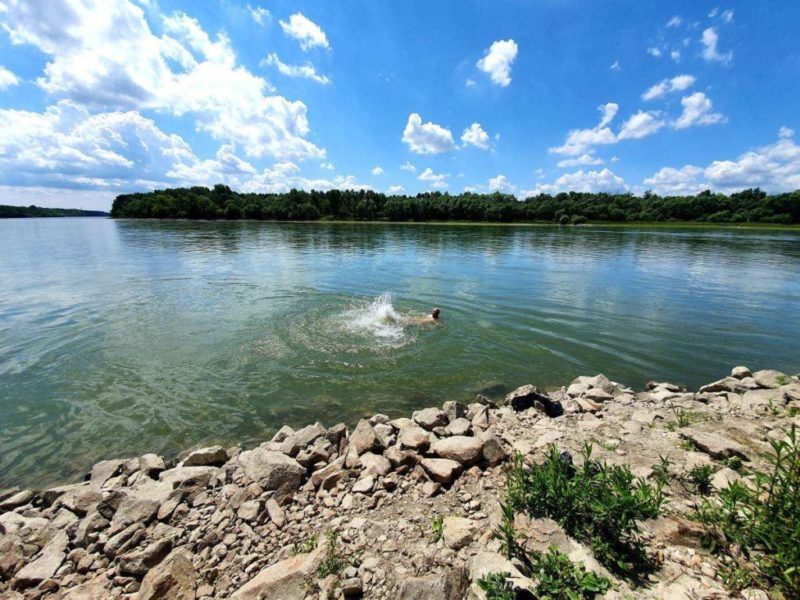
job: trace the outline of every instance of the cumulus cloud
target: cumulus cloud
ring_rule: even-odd
[[[432,169],[428,166],[418,177],[419,180],[429,183],[430,186],[436,188],[444,188],[448,185],[445,180],[451,175],[447,174],[440,174],[434,173]]]
[[[382,167],[378,166],[375,166],[371,171],[372,175],[376,176],[380,175],[385,172],[384,171]]]
[[[557,163],[557,168],[573,168],[578,166],[595,165],[601,165],[605,162],[600,158],[590,153],[584,153],[584,154],[575,158],[565,159],[562,160]]]
[[[416,168],[413,164],[408,161],[406,161],[402,166],[401,164],[400,169],[411,172],[416,172]]]
[[[305,138],[310,130],[305,103],[274,95],[266,81],[238,65],[229,39],[223,33],[212,39],[193,18],[181,12],[165,17],[160,15],[165,33],[159,38],[152,32],[141,7],[128,0],[6,0],[4,12],[0,12],[0,21],[14,44],[30,44],[48,56],[48,62],[37,84],[50,95],[72,100],[96,110],[154,110],[180,116],[189,115],[194,118],[196,127],[222,142],[239,144],[249,156],[272,156],[279,159],[323,158],[326,153]]]
[[[411,113],[409,117],[402,136],[402,141],[408,145],[411,151],[420,154],[436,154],[446,152],[454,149],[454,143],[451,131],[437,124],[431,122],[423,123],[420,115],[416,113]]]
[[[572,130],[568,133],[566,141],[562,146],[550,148],[549,151],[553,153],[569,155],[579,155],[584,153],[593,146],[604,144],[612,144],[616,142],[616,136],[607,125],[615,118],[619,108],[616,103],[610,102],[597,108],[602,114],[600,122],[596,127],[589,129],[578,129]]]
[[[719,113],[712,112],[713,106],[711,100],[705,96],[703,92],[696,92],[681,99],[681,103],[683,107],[683,111],[679,118],[672,123],[675,129],[682,129],[697,125],[706,125],[722,123],[727,120],[725,116]]]
[[[669,79],[665,79],[658,83],[652,86],[642,95],[642,99],[646,101],[656,99],[673,92],[686,90],[694,84],[696,80],[692,75],[682,74]]]
[[[330,162],[324,162],[320,164],[320,168],[327,170],[335,170],[335,166]]]
[[[288,77],[309,79],[318,83],[325,85],[330,83],[330,79],[327,76],[318,74],[314,66],[309,62],[303,65],[290,65],[281,61],[277,54],[273,52],[269,54],[266,58],[261,61],[261,66],[273,66],[277,68],[280,73]]]
[[[505,175],[501,174],[497,176],[489,179],[488,184],[488,189],[491,191],[495,191],[508,193],[512,193],[516,190],[516,186],[512,184]]]
[[[266,9],[260,6],[253,6],[247,3],[246,7],[248,12],[253,20],[254,21],[259,24],[263,24],[271,17],[269,10]]]
[[[704,47],[702,52],[702,56],[706,61],[713,62],[718,62],[724,64],[729,64],[733,58],[733,50],[723,53],[719,52],[718,48],[719,36],[714,27],[703,30],[701,41]]]
[[[304,51],[317,47],[329,49],[330,45],[327,37],[324,31],[315,23],[301,13],[296,13],[290,16],[288,23],[283,20],[279,21],[281,27],[285,34],[296,40]]]
[[[662,54],[661,50],[657,47],[650,47],[647,49],[647,53],[654,57],[659,58]]]
[[[552,194],[571,191],[584,192],[598,192],[614,193],[626,191],[628,187],[623,179],[607,168],[597,171],[586,171],[580,170],[575,172],[562,175],[550,184],[537,184],[533,190],[527,190],[523,193],[528,196],[544,193]]]
[[[465,129],[461,137],[461,141],[466,145],[471,145],[483,149],[489,149],[489,137],[488,133],[484,131],[479,123],[476,122],[471,124],[469,128]]]
[[[679,16],[673,16],[668,22],[666,25],[667,28],[679,27],[682,23],[682,18]]]
[[[8,88],[12,86],[18,85],[19,80],[15,74],[0,64],[0,91]]]
[[[634,139],[639,139],[653,134],[665,126],[666,122],[660,117],[660,113],[656,111],[639,111],[630,117],[622,126],[617,136],[617,140]]]
[[[621,70],[621,66],[620,65],[619,60],[615,60],[614,63],[611,64],[609,68],[614,71],[619,71]]]
[[[400,195],[405,194],[405,188],[401,185],[393,185],[388,188],[387,187],[386,193],[389,195]]]
[[[493,84],[503,87],[507,87],[511,82],[511,67],[517,57],[518,47],[516,43],[512,38],[508,40],[503,40],[495,41],[486,52],[485,56],[478,61],[476,66],[482,71],[488,74]]]
[[[682,168],[664,167],[651,177],[644,180],[645,184],[661,194],[682,194],[695,193],[707,189],[729,193],[747,188],[758,187],[773,192],[792,191],[800,188],[800,146],[795,143],[793,131],[783,126],[779,133],[778,140],[772,144],[751,150],[741,155],[736,160],[715,160],[704,168],[688,164]]]

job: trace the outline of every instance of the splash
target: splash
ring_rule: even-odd
[[[376,338],[387,342],[402,343],[406,337],[405,324],[405,318],[393,307],[391,294],[385,292],[371,301],[354,307],[342,313],[342,321],[349,332],[358,335]]]

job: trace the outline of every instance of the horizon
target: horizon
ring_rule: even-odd
[[[800,20],[798,3],[676,2],[667,8],[627,1],[610,6],[579,0],[521,6],[513,2],[444,4],[351,2],[347,11],[310,2],[216,2],[200,5],[172,0],[76,0],[40,1],[0,0],[0,204],[108,211],[118,194],[222,183],[240,192],[277,193],[297,189],[369,189],[389,195],[438,191],[512,194],[521,199],[539,193],[577,192],[694,195],[706,189],[725,194],[758,187],[772,194],[800,189],[800,148],[795,137],[798,121],[795,99],[800,91],[800,52],[790,25]]]

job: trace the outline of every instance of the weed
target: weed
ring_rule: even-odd
[[[338,535],[334,530],[330,530],[326,533],[329,543],[328,548],[325,556],[320,564],[318,571],[318,576],[321,580],[331,574],[338,575],[343,571],[347,563],[343,557],[338,551]]]
[[[308,553],[314,550],[318,545],[318,536],[315,534],[310,537],[304,541],[298,543],[296,540],[293,544],[292,551],[293,555]]]
[[[736,590],[752,586],[776,589],[782,598],[800,598],[800,493],[800,440],[797,434],[797,427],[793,425],[783,441],[770,441],[773,450],[767,458],[771,468],[769,473],[754,472],[754,484],[751,488],[736,481],[721,491],[717,499],[707,500],[698,508],[698,518],[706,527],[705,543],[713,551],[717,552],[723,559],[725,582]]]
[[[711,483],[711,479],[713,472],[713,466],[706,464],[704,465],[697,465],[690,470],[687,477],[688,481],[693,487],[696,492],[704,496],[709,494],[712,488]]]
[[[526,511],[535,517],[548,517],[554,519],[572,536],[590,545],[598,559],[607,567],[622,575],[633,577],[651,570],[654,564],[647,554],[637,521],[657,517],[664,499],[661,485],[652,486],[642,479],[635,477],[627,466],[609,465],[591,458],[592,446],[588,444],[583,449],[583,466],[575,468],[570,455],[561,455],[555,446],[549,446],[544,463],[527,469],[520,454],[515,455],[507,475],[507,502],[510,507]]]
[[[660,455],[658,464],[652,467],[654,480],[655,479],[662,487],[667,485],[671,478],[669,471],[672,462],[666,457]]]
[[[509,580],[509,573],[491,573],[477,580],[478,585],[486,594],[487,600],[515,600],[516,596],[513,585]]]
[[[696,442],[692,439],[688,438],[684,438],[680,440],[679,445],[680,448],[686,451],[698,451],[699,447]]]
[[[790,383],[790,378],[783,374],[780,374],[775,377],[775,382],[780,386],[786,385]]]
[[[742,460],[739,456],[732,456],[723,460],[723,464],[729,468],[737,472],[741,473],[744,469],[744,464]]]
[[[436,543],[443,538],[443,517],[440,515],[434,515],[431,520],[432,533],[430,539],[432,543]]]
[[[546,598],[554,600],[565,600],[590,599],[609,590],[611,586],[610,582],[607,578],[586,570],[582,564],[573,563],[569,558],[554,547],[550,547],[546,553],[537,553],[532,558],[531,578],[536,580],[535,588],[531,590],[536,598]]]

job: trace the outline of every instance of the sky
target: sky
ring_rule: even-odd
[[[290,2],[282,0],[0,0],[0,204],[109,208],[116,194],[170,187],[224,183],[241,192],[280,192],[292,189],[370,189],[387,193],[498,191],[524,196],[569,191],[693,194],[706,189],[727,192],[758,186],[772,193],[800,189],[800,40],[795,31],[800,19],[799,1],[513,0],[355,0]]]

